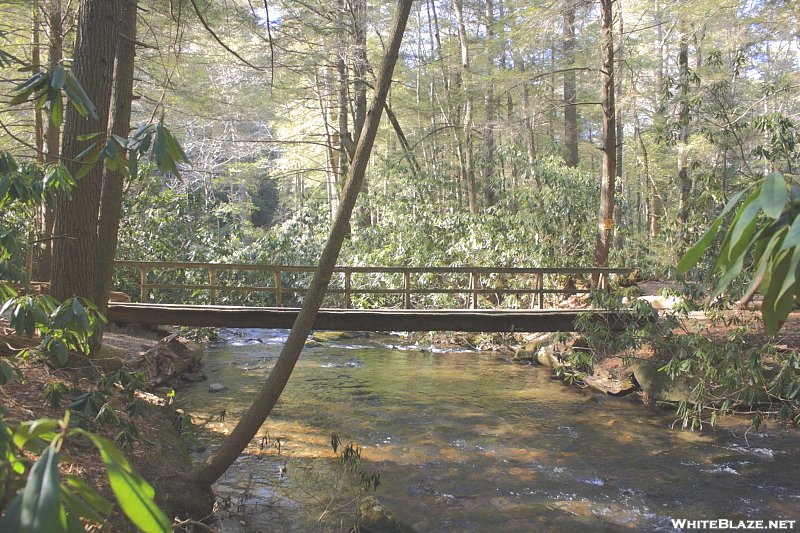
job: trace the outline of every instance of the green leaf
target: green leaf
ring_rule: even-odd
[[[74,76],[70,70],[66,74],[66,83],[64,87],[70,89],[66,91],[69,96],[71,93],[70,99],[80,112],[82,108],[85,112],[83,115],[89,114],[93,118],[97,120],[99,118],[96,112],[96,108],[87,95],[78,81]]]
[[[56,351],[57,359],[60,365],[65,365],[69,359],[69,353],[68,349],[66,345],[62,339],[55,339]]]
[[[50,118],[54,125],[58,128],[60,128],[63,121],[63,101],[59,93],[52,101],[50,112]]]
[[[92,164],[98,161],[102,150],[102,147],[84,161],[87,164]],[[74,159],[80,160],[88,153],[97,146],[96,142],[90,145],[79,154]]]
[[[11,179],[9,174],[4,174],[0,179],[0,201],[3,201],[8,193],[11,183]]]
[[[50,81],[50,86],[57,89],[61,89],[64,85],[66,76],[66,71],[62,65],[57,65],[53,71]]]
[[[0,531],[16,533],[21,531],[22,498],[22,494],[17,496],[5,510],[4,514],[0,518]],[[18,461],[13,465],[16,467],[22,464]],[[19,472],[15,467],[16,472],[21,474],[23,472]]]
[[[747,243],[755,230],[757,222],[757,217],[762,207],[760,201],[760,196],[749,202],[744,204],[737,213],[729,233],[727,261],[732,263],[747,250]]]
[[[128,146],[128,140],[112,133],[111,137],[116,140],[120,147],[125,148],[129,147]]]
[[[109,138],[106,143],[105,148],[106,153],[108,158],[112,159],[116,159],[117,155],[117,146],[113,139]]]
[[[106,520],[97,511],[84,500],[74,494],[63,484],[61,486],[61,496],[66,508],[67,512],[72,515],[79,516],[98,524],[102,524]],[[87,485],[87,488],[92,488]],[[109,508],[111,507],[109,503]]]
[[[31,422],[24,422],[15,430],[13,437],[13,441],[16,447],[20,448],[24,448],[29,440],[32,438],[40,437],[52,432],[58,425],[58,421],[47,419],[39,419]]]
[[[12,98],[9,103],[12,105],[20,104],[27,101],[29,97],[33,92],[33,89],[32,89],[19,93]]]
[[[714,301],[741,272],[743,268],[744,258],[744,254],[740,254],[734,262],[726,266],[714,292],[710,297],[710,301]]]
[[[4,385],[14,378],[14,371],[7,361],[3,360],[0,363],[0,386]]]
[[[764,298],[762,305],[762,319],[764,323],[764,330],[767,335],[772,336],[779,330],[791,310],[794,299],[794,289],[784,293],[782,297],[777,297],[782,287],[781,281],[786,278],[791,260],[791,255],[785,251],[780,253],[776,259],[768,280],[768,285],[765,291],[763,292]]]
[[[128,151],[128,179],[136,179],[138,175],[138,159],[136,150],[130,149]]]
[[[81,432],[91,439],[100,451],[107,470],[110,485],[123,511],[134,524],[146,533],[168,533],[172,531],[171,522],[153,501],[155,493],[152,487],[133,470],[127,461],[111,442],[99,436],[86,432]]]
[[[722,222],[723,218],[717,218],[703,235],[683,256],[680,260],[677,266],[677,270],[678,274],[683,274],[695,266],[698,262],[707,248],[710,246]]]
[[[33,466],[22,494],[22,506],[20,520],[20,533],[56,533],[66,530],[60,519],[60,474],[58,466],[58,455],[50,445],[43,453]]]
[[[781,247],[780,251],[793,247],[800,245],[800,216],[797,216],[791,225]]]
[[[168,148],[169,152],[174,160],[178,161],[182,160],[188,162],[189,158],[183,150],[181,145],[175,138],[171,131],[167,129],[166,131],[167,135],[167,140]]]
[[[156,131],[153,148],[153,154],[157,164],[163,173],[163,165],[166,154],[167,146],[166,136],[164,128],[160,123],[156,127]]]
[[[81,168],[78,172],[75,177],[76,180],[80,179],[85,176],[94,168],[94,164],[88,164],[90,165],[85,165],[81,167]]]
[[[37,90],[43,85],[47,83],[47,76],[45,72],[39,71],[33,75],[25,81],[16,87],[14,90],[19,91],[32,91]]]
[[[95,133],[83,135],[78,136],[77,139],[80,141],[87,141],[92,139],[95,138],[101,134],[101,132],[97,132]]]
[[[776,298],[776,305],[780,302],[786,293],[793,290],[796,280],[798,263],[800,265],[800,248],[795,247],[791,256],[783,282]]]
[[[718,257],[713,270],[724,269],[730,261],[729,256],[732,233],[732,229],[729,229],[722,243]],[[760,193],[760,188],[756,188],[744,201],[734,216],[731,223],[731,227],[735,226],[742,216],[742,211],[759,197]],[[728,202],[723,212],[724,213],[735,205],[733,201],[735,197]],[[737,196],[741,197],[741,192]]]
[[[788,200],[788,193],[785,180],[779,172],[771,172],[765,179],[761,189],[760,202],[765,214],[771,218],[775,219],[779,218]]]
[[[67,83],[62,87],[70,103],[74,106],[81,116],[88,116],[88,111],[84,105],[80,102],[80,98],[78,94],[73,90],[69,83]]]
[[[113,505],[107,500],[96,490],[80,478],[74,475],[64,475],[64,482],[75,491],[82,498],[97,511],[106,516],[110,515],[113,509]]]

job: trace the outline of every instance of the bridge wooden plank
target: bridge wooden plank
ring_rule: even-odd
[[[364,310],[344,309],[321,309],[312,329],[319,330],[356,331],[454,331],[477,332],[536,332],[575,331],[574,322],[580,310],[516,310],[480,309],[434,310],[396,309]],[[112,322],[204,327],[253,328],[291,328],[297,316],[299,308],[279,308],[125,303],[109,303],[108,318]],[[625,317],[615,313],[603,312],[615,328],[620,330],[624,323]]]

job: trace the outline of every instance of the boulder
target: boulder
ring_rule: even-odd
[[[124,365],[127,355],[126,349],[106,344],[102,344],[98,354],[91,359],[92,363],[98,366],[104,373],[112,373],[119,369]]]
[[[362,533],[417,533],[414,529],[397,518],[388,510],[373,496],[368,496],[362,500],[359,507],[360,513],[358,530]]]
[[[685,400],[692,404],[696,399],[696,395],[692,392],[698,380],[683,376],[676,376],[674,380],[667,373],[657,370],[664,365],[648,360],[639,360],[632,363],[633,375],[639,385],[652,401],[680,402]]]
[[[536,355],[536,359],[540,364],[549,368],[555,368],[562,365],[562,363],[558,356],[558,353],[555,346],[551,345],[544,346],[539,349]]]
[[[343,340],[348,340],[353,338],[352,334],[348,332],[324,331],[317,331],[312,334],[312,340],[319,342],[329,342]]]
[[[601,367],[597,366],[592,371],[592,375],[588,375],[583,378],[584,383],[590,387],[601,392],[614,396],[621,395],[628,392],[632,392],[636,386],[632,378],[632,374],[629,372],[616,375]]]
[[[216,393],[223,392],[229,390],[228,387],[227,387],[222,384],[218,382],[214,382],[209,384],[208,388],[210,393]]]
[[[526,349],[518,349],[515,353],[513,359],[514,361],[523,362],[530,362],[536,360],[536,353],[530,350]]]
[[[186,373],[181,375],[181,380],[191,383],[197,383],[207,380],[205,374],[201,373]]]

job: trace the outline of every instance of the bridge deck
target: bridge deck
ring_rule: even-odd
[[[360,331],[454,331],[477,332],[540,332],[575,331],[574,321],[582,310],[452,309],[421,310],[411,309],[390,309],[368,310],[344,309],[321,309],[314,324],[315,330]],[[112,322],[204,327],[255,328],[291,328],[299,312],[297,308],[240,307],[226,306],[121,303],[109,303],[108,318]],[[617,313],[603,312],[611,322],[613,329],[621,329],[626,318]]]

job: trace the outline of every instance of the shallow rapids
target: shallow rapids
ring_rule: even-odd
[[[373,336],[306,348],[279,403],[248,451],[214,488],[222,498],[225,532],[282,532],[347,531],[353,515],[352,499],[359,494],[359,478],[340,467],[330,446],[332,433],[362,451],[358,471],[380,474],[380,485],[374,495],[399,517],[422,533],[464,532],[681,531],[674,520],[796,520],[793,528],[800,531],[800,432],[772,422],[748,433],[745,419],[727,419],[714,430],[686,431],[670,428],[675,419],[673,410],[650,409],[630,400],[607,397],[560,382],[545,368],[515,364],[489,353],[422,350],[399,337]],[[274,363],[288,332],[281,330],[238,330],[208,350],[202,370],[208,379],[178,393],[178,403],[201,427],[193,431],[206,451],[195,454],[199,461],[229,432]],[[210,384],[227,390],[209,393]]]

